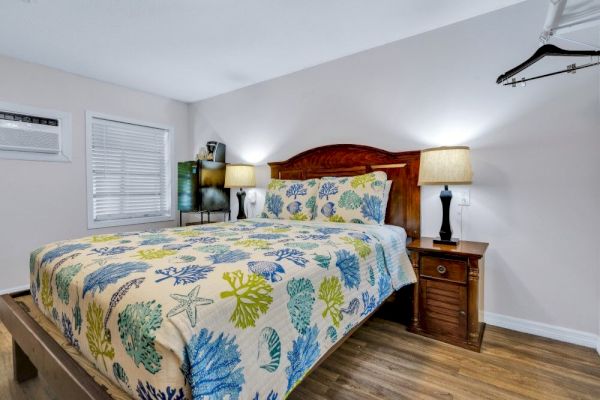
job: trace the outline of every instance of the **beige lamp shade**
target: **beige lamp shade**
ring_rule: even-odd
[[[224,188],[236,188],[253,187],[256,185],[255,174],[255,167],[251,165],[231,164],[226,165],[225,181]]]
[[[472,173],[469,147],[463,146],[458,146],[454,147],[442,147],[423,150],[420,158],[419,185],[436,185],[459,184],[470,184],[472,181]]]

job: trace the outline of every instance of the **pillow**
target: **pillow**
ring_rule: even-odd
[[[328,177],[321,179],[317,199],[316,219],[320,221],[345,222],[368,224],[382,224],[385,218],[384,209],[384,189],[387,178],[385,172],[378,171],[367,174],[351,177]]]
[[[267,192],[265,198],[265,204],[261,216],[265,218],[303,220],[310,220],[314,218],[316,201],[316,197],[319,185],[319,179],[313,179],[301,181],[299,180],[288,180],[272,179],[267,188]]]

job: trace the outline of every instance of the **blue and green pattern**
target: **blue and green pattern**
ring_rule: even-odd
[[[133,397],[140,399],[284,399],[323,355],[377,307],[394,290],[415,280],[404,246],[406,235],[400,227],[273,219],[252,219],[238,222],[165,229],[157,232],[104,235],[51,244],[35,251],[31,257],[31,280],[35,303],[63,332],[69,344],[77,349],[105,375]],[[273,186],[291,201],[298,201],[305,195],[303,188],[277,180]],[[360,210],[356,197],[346,194],[342,205]],[[332,200],[339,194],[329,188],[322,198]],[[315,180],[314,186],[304,185],[307,194],[318,186]],[[368,186],[374,182],[367,179],[354,184]]]
[[[378,171],[362,175],[342,178],[326,177],[321,179],[317,197],[316,210],[316,219],[320,221],[341,222],[368,224],[383,224],[385,218],[384,189],[387,177],[384,172]]]
[[[272,179],[267,188],[267,192],[265,198],[265,205],[263,211],[262,216],[266,218],[286,219],[302,221],[312,220],[315,214],[316,198],[319,183],[319,179],[312,179],[303,181]]]

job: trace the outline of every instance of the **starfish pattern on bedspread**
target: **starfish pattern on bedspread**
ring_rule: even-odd
[[[167,316],[172,317],[181,313],[185,312],[189,320],[192,327],[195,327],[197,322],[198,308],[199,306],[212,304],[214,301],[210,299],[198,297],[198,293],[200,289],[200,284],[190,291],[187,295],[177,294],[170,294],[170,297],[178,302],[178,304],[168,312]]]

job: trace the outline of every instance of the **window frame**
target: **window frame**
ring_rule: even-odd
[[[174,221],[175,217],[173,208],[174,204],[175,188],[175,168],[174,139],[175,131],[174,127],[168,125],[152,122],[128,118],[91,111],[86,111],[86,169],[87,191],[86,195],[87,199],[88,229],[93,229],[142,224],[170,221]],[[169,202],[168,215],[163,216],[143,217],[97,221],[94,220],[93,197],[93,178],[92,155],[92,124],[94,119],[104,119],[119,123],[123,123],[143,126],[167,131],[168,136],[167,141],[169,148],[166,153],[168,158],[167,185],[167,190],[169,194]]]

